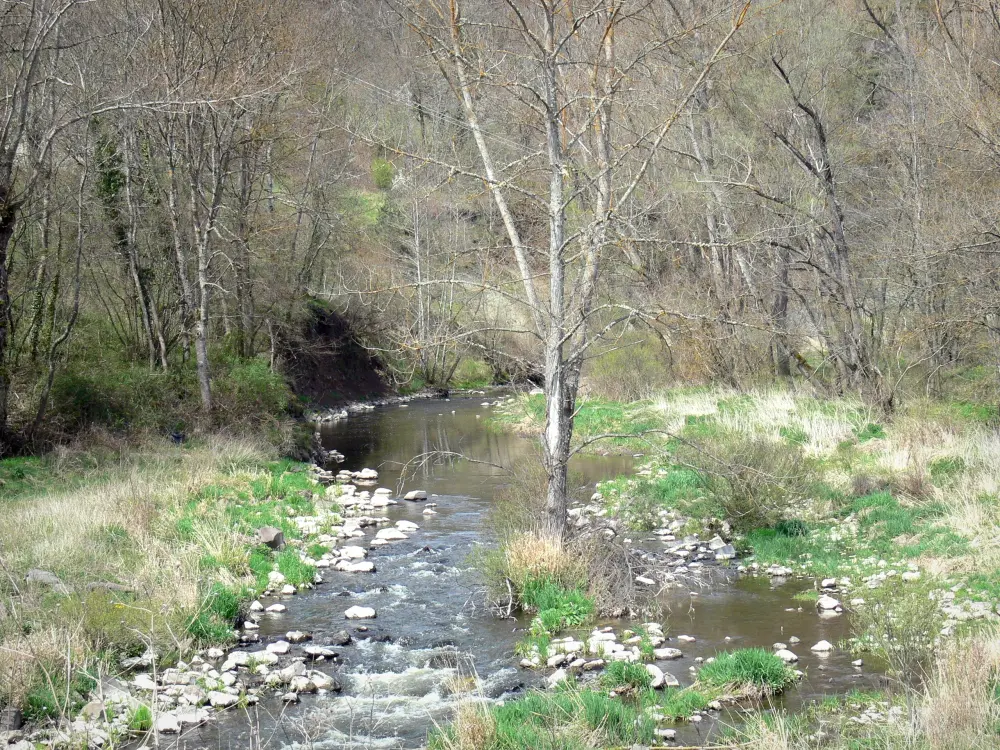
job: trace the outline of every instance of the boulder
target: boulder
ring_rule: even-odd
[[[380,529],[376,535],[376,540],[393,541],[408,539],[407,535],[394,528]]]
[[[345,630],[341,630],[329,637],[329,643],[334,646],[344,646],[349,644],[352,639],[349,633]]]
[[[278,655],[283,655],[288,653],[291,647],[289,641],[279,640],[266,646],[266,650],[271,653]]]
[[[395,523],[396,528],[403,532],[411,532],[416,531],[420,528],[418,525],[410,521],[406,520],[400,520]]]
[[[737,554],[735,549],[732,544],[728,544],[716,550],[715,551],[715,559],[718,561],[731,560],[736,558]]]
[[[789,650],[787,649],[781,649],[777,651],[776,650],[775,655],[787,664],[794,663],[798,661],[798,656]]]
[[[282,530],[272,526],[263,526],[257,529],[257,535],[263,545],[275,550],[281,550],[285,545],[284,536]]]
[[[353,606],[346,610],[344,614],[346,619],[374,619],[377,615],[375,609],[369,607]]]
[[[359,546],[345,546],[340,551],[340,557],[350,560],[363,560],[367,555],[367,550]]]
[[[239,700],[238,696],[223,692],[215,691],[208,692],[208,701],[211,706],[215,708],[225,708],[235,705]]]
[[[663,687],[665,682],[665,675],[663,671],[653,664],[647,664],[645,667],[651,678],[650,687],[654,689],[659,689]]]
[[[320,690],[324,690],[332,692],[339,692],[342,688],[341,684],[334,678],[320,671],[312,671],[308,673],[309,680]]]
[[[426,491],[422,490],[412,490],[404,495],[404,500],[411,501],[422,501],[427,499],[428,495]]]
[[[295,644],[311,640],[312,636],[311,634],[301,631],[296,630],[287,632],[285,636],[288,642]]]
[[[557,687],[561,683],[571,678],[569,674],[565,669],[559,669],[548,677],[546,681],[548,687],[553,688]]]
[[[834,646],[825,640],[822,640],[813,646],[812,645],[811,650],[818,653],[828,653],[834,650]]]
[[[268,583],[271,588],[276,588],[285,583],[286,579],[284,575],[278,571],[271,571],[268,575]]]
[[[309,657],[313,659],[319,659],[321,658],[332,659],[337,657],[337,652],[332,649],[321,646],[313,645],[304,647],[303,652]]]
[[[176,715],[169,713],[163,713],[158,716],[155,722],[156,733],[167,734],[179,733],[181,726]]]
[[[821,611],[832,611],[841,606],[840,602],[836,599],[828,595],[823,595],[816,601],[816,607]]]
[[[653,651],[654,658],[658,660],[674,660],[682,658],[683,654],[679,649],[671,648],[658,648]]]

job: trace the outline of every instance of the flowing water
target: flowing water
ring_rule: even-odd
[[[336,674],[344,689],[340,694],[306,695],[298,706],[285,707],[270,697],[242,714],[233,712],[173,742],[175,747],[200,748],[294,747],[333,748],[359,747],[420,748],[434,726],[446,723],[458,700],[468,700],[469,678],[475,676],[483,699],[503,699],[539,683],[544,675],[519,669],[513,650],[525,621],[497,619],[483,605],[479,581],[470,558],[478,547],[489,542],[482,525],[495,492],[510,478],[504,468],[536,459],[531,440],[487,428],[489,409],[480,397],[414,401],[402,406],[387,406],[323,427],[323,443],[347,456],[340,469],[377,468],[380,487],[427,490],[438,515],[422,516],[424,503],[403,502],[386,510],[391,520],[408,519],[421,526],[408,539],[370,550],[376,573],[353,574],[324,570],[325,583],[312,591],[285,600],[287,612],[261,620],[261,641],[277,640],[292,628],[311,632],[317,645],[346,626],[355,640],[339,649],[339,665],[325,670]],[[820,618],[812,607],[791,598],[808,584],[739,577],[730,569],[710,569],[692,586],[664,594],[666,633],[695,636],[695,643],[668,643],[683,649],[684,659],[659,665],[689,685],[695,659],[738,647],[770,645],[797,636],[802,642],[795,647],[807,676],[776,704],[792,711],[819,697],[873,685],[878,673],[851,667],[851,655],[839,650],[828,656],[813,655],[808,648],[822,639],[836,644],[849,633],[846,616]],[[574,476],[587,485],[632,470],[631,456],[578,456],[572,468]],[[715,721],[679,727],[679,741],[698,745],[720,724],[739,720],[734,711]],[[378,617],[362,625],[344,620],[343,611],[356,604],[376,608]],[[619,630],[630,626],[627,621],[607,621]],[[662,543],[635,539],[653,549]]]

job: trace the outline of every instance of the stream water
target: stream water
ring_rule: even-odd
[[[341,658],[333,670],[344,687],[340,694],[306,695],[297,706],[285,706],[270,697],[245,712],[232,712],[171,742],[177,748],[348,748],[418,748],[424,746],[429,729],[447,722],[456,702],[469,697],[459,686],[477,675],[484,699],[503,699],[539,683],[545,675],[519,669],[513,650],[525,621],[497,619],[483,607],[477,575],[469,558],[478,546],[487,542],[482,524],[495,492],[509,479],[500,467],[534,459],[531,440],[486,428],[489,411],[480,397],[424,400],[363,413],[323,427],[323,443],[347,456],[341,467],[353,470],[369,467],[379,470],[379,486],[397,489],[404,464],[434,451],[453,455],[409,466],[402,490],[426,489],[438,514],[423,516],[424,503],[402,502],[386,510],[391,520],[408,519],[421,527],[406,540],[370,550],[376,573],[354,574],[323,570],[325,583],[312,591],[284,599],[288,611],[261,619],[261,641],[277,640],[293,628],[313,633],[317,645],[345,627],[355,636],[351,644],[337,649]],[[795,636],[802,640],[794,649],[807,675],[776,704],[793,712],[805,702],[875,684],[879,673],[851,666],[851,655],[839,649],[826,657],[813,654],[808,647],[823,639],[835,644],[848,635],[847,616],[819,617],[813,607],[792,598],[809,583],[741,577],[730,569],[708,569],[700,584],[664,594],[666,633],[695,636],[695,642],[666,644],[682,648],[685,658],[659,665],[687,685],[696,659],[738,647],[771,645]],[[572,473],[587,485],[632,470],[631,456],[577,456]],[[717,726],[739,720],[735,711],[710,721],[678,727],[678,742],[700,745]],[[378,618],[361,624],[345,621],[343,612],[353,604],[376,608]],[[630,625],[627,621],[608,622],[620,631]],[[663,543],[636,539],[653,548]]]

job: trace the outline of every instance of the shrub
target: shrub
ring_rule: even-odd
[[[650,334],[634,335],[631,341],[626,339],[615,349],[588,361],[584,371],[585,389],[588,394],[616,401],[630,402],[648,398],[656,392],[665,389],[670,383],[668,352],[661,342]]]
[[[935,642],[943,622],[943,616],[935,600],[930,595],[927,587],[919,584],[888,581],[879,588],[866,593],[866,604],[855,612],[851,622],[856,648],[876,654],[888,664],[892,673],[909,676],[928,676],[935,649]]]
[[[386,190],[392,187],[395,175],[395,169],[392,163],[383,158],[375,158],[372,162],[372,179],[375,186],[380,189]]]

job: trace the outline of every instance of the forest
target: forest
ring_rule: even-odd
[[[739,565],[741,574],[812,581],[787,607],[848,612],[857,629],[830,648],[876,651],[899,691],[855,703],[909,711],[912,733],[884,733],[868,744],[817,744],[793,723],[760,723],[725,747],[975,750],[997,740],[1000,647],[957,623],[995,621],[1000,470],[992,458],[1000,416],[1000,72],[1000,3],[981,0],[0,0],[0,488],[0,645],[0,707],[51,731],[90,705],[108,663],[144,669],[168,652],[171,671],[218,648],[254,643],[262,598],[305,592],[327,569],[375,573],[367,548],[346,546],[390,497],[429,493],[409,480],[463,457],[511,474],[482,520],[495,552],[474,558],[492,612],[526,613],[522,669],[558,668],[602,637],[596,619],[651,616],[641,586],[689,581],[655,554],[638,557],[630,535],[655,534],[684,559]],[[656,722],[710,715],[715,704],[776,696],[802,676],[764,647],[697,657],[695,684],[659,701],[667,632],[644,623],[617,635],[649,669],[609,658],[593,689],[533,693],[498,709],[462,704],[422,737],[438,750],[612,748],[675,738]],[[357,435],[335,431],[371,408],[367,402],[412,408],[365,457],[385,460],[398,486],[368,493]],[[102,745],[174,731],[153,700],[101,725]],[[197,709],[255,705],[260,697],[231,650],[219,670],[242,682],[206,685]],[[292,694],[341,690],[313,669],[276,679]],[[486,429],[510,455],[463,456],[457,443]],[[573,461],[632,456],[609,477],[590,467],[585,498]],[[473,396],[453,411],[411,397]],[[297,641],[250,662],[257,678]],[[877,598],[886,577],[920,592]],[[976,684],[975,705],[960,705],[962,680]],[[543,715],[549,735],[516,734]],[[449,410],[461,428],[430,433]],[[346,474],[323,462],[348,452]],[[560,724],[560,715],[587,716],[592,725]],[[108,605],[142,615],[101,618]]]

